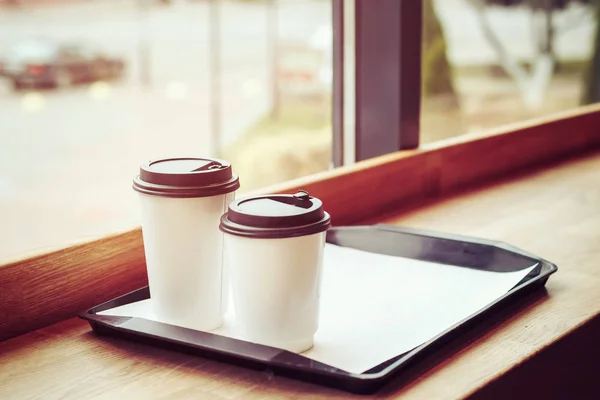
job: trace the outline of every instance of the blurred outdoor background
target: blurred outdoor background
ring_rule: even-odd
[[[138,204],[130,184],[142,161],[165,156],[206,155],[227,158],[241,177],[242,192],[331,168],[332,48],[332,0],[0,0],[0,225],[0,260],[128,229],[138,224]],[[569,109],[599,99],[600,46],[597,25],[600,1],[555,0],[424,0],[422,144]]]

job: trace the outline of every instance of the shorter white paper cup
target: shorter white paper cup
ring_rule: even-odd
[[[306,236],[278,239],[258,239],[225,234],[225,242],[226,260],[230,267],[232,288],[236,314],[235,329],[239,336],[245,340],[284,349],[297,353],[305,351],[313,346],[314,335],[318,328],[320,290],[324,247],[326,233],[322,232]]]
[[[320,200],[303,191],[293,195],[276,194],[239,199],[229,204],[228,211],[221,219],[220,228],[224,233],[225,263],[230,272],[235,312],[235,331],[241,339],[298,353],[305,351],[312,347],[318,327],[321,278],[326,232],[331,226],[330,217],[324,210]]]

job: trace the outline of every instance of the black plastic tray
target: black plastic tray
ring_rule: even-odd
[[[549,276],[558,270],[555,265],[505,243],[441,233],[386,225],[332,228],[328,233],[327,242],[366,251],[488,271],[505,272],[520,270],[539,263],[532,271],[507,293],[488,305],[482,310],[448,329],[429,341],[404,354],[400,354],[362,374],[352,374],[287,351],[212,334],[174,326],[140,318],[97,315],[101,311],[149,298],[149,289],[145,287],[95,307],[81,314],[80,318],[88,320],[95,333],[112,335],[256,369],[268,370],[276,374],[357,393],[372,393],[400,374],[416,361],[433,352],[502,306],[528,292],[543,287]]]

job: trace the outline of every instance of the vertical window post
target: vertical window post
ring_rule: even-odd
[[[344,109],[343,105],[344,91],[344,6],[345,0],[332,0],[333,52],[333,87],[332,91],[333,95],[332,120],[333,138],[333,151],[332,158],[334,167],[338,167],[344,165],[344,156],[343,152],[344,138],[343,134],[344,130]]]
[[[220,25],[221,25],[219,0],[211,0],[209,4],[208,22],[209,30],[209,68],[210,90],[210,104],[212,149],[211,154],[214,157],[218,157],[221,150],[221,133],[222,129],[221,118],[221,105],[222,101],[221,96],[221,44]]]

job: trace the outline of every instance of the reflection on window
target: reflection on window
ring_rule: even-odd
[[[127,229],[138,224],[138,204],[130,185],[141,161],[164,156],[198,155],[219,156],[230,160],[241,179],[244,191],[329,168],[331,156],[331,0],[52,0],[0,0],[0,215],[0,261],[28,252]]]
[[[423,101],[421,142],[428,142],[560,111],[599,100],[600,52],[597,24],[600,2],[586,0],[424,0],[423,71]]]

